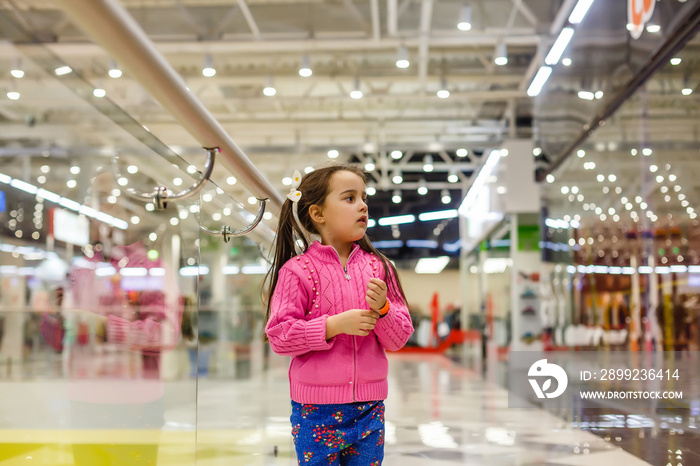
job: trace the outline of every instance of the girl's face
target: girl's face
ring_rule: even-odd
[[[321,221],[317,223],[317,228],[320,232],[325,244],[350,243],[357,241],[363,237],[367,228],[368,218],[368,208],[366,202],[365,184],[359,176],[346,170],[340,170],[333,174],[330,181],[329,192],[321,208]]]

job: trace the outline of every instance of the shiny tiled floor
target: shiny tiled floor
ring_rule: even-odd
[[[539,409],[515,409],[507,407],[507,392],[499,386],[441,356],[400,355],[391,355],[390,395],[386,403],[387,439],[385,465],[415,466],[447,465],[496,466],[560,465],[631,466],[652,464],[636,457],[622,435],[599,435],[572,427],[573,422]],[[33,391],[60,390],[60,381],[5,382],[0,384],[0,393],[5,394],[0,403],[0,465],[25,465],[29,464],[74,465],[72,444],[97,445],[110,444],[120,446],[158,444],[158,465],[195,465],[204,465],[295,465],[289,422],[290,409],[285,359],[272,355],[268,369],[243,380],[216,380],[203,378],[198,382],[199,402],[195,409],[192,380],[167,383],[165,425],[161,431],[109,430],[75,431],[60,428],[61,406],[46,407],[55,411],[53,421],[44,426],[19,421],[31,406],[25,394]],[[686,451],[679,455],[669,450],[668,461],[659,464],[694,464]],[[108,464],[138,464],[123,460]],[[11,428],[22,424],[23,429]]]

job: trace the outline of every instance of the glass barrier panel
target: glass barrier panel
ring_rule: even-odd
[[[4,55],[21,57],[25,73],[18,96],[5,115],[27,115],[26,121],[13,125],[13,143],[0,148],[0,215],[3,219],[0,240],[0,405],[0,463],[25,464],[29,459],[45,464],[106,465],[160,464],[194,464],[196,451],[196,370],[192,371],[191,352],[197,345],[197,317],[199,260],[199,196],[170,203],[160,212],[153,203],[129,196],[128,189],[149,193],[159,185],[177,192],[196,182],[198,173],[138,124],[122,125],[114,115],[125,116],[123,111],[92,93],[85,95],[85,82],[76,77],[62,79],[52,67],[55,59],[44,48],[2,45]],[[73,115],[70,125],[55,124],[52,114]],[[106,138],[107,131],[118,136]]]

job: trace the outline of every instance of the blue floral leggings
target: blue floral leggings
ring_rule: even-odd
[[[382,464],[384,453],[384,401],[377,401],[343,404],[302,404],[292,401],[292,413],[291,417],[292,431],[299,465],[319,466],[323,465],[378,466]]]

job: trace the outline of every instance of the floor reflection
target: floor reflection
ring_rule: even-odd
[[[412,466],[449,465],[589,465],[602,466],[613,465],[700,464],[698,436],[694,427],[695,417],[666,415],[653,417],[588,410],[561,416],[539,409],[516,409],[508,407],[507,390],[442,356],[392,354],[390,360],[390,393],[386,405],[386,465]],[[170,381],[165,384],[165,424],[162,430],[70,430],[66,419],[70,414],[70,404],[30,402],[41,398],[42,392],[61,393],[63,381],[0,382],[2,420],[0,424],[0,465],[38,464],[75,465],[76,449],[92,457],[92,464],[138,464],[139,455],[147,456],[148,449],[158,444],[157,464],[177,465],[194,464],[207,465],[295,465],[289,422],[290,408],[285,359],[271,354],[264,371],[259,362],[252,364],[249,378],[199,378],[196,406],[193,380]],[[111,417],[129,415],[110,412]],[[50,414],[52,423],[42,423]]]

